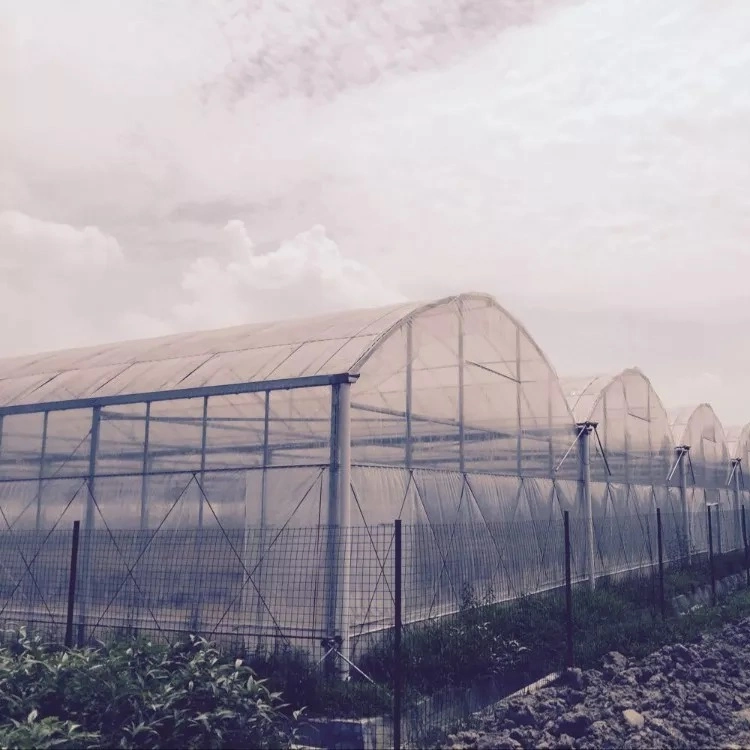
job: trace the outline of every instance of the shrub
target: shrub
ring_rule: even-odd
[[[286,717],[279,693],[273,693],[242,660],[227,660],[209,643],[196,637],[170,646],[155,646],[150,643],[118,643],[93,649],[57,650],[46,648],[39,639],[29,639],[22,629],[9,648],[0,649],[0,736],[3,746],[30,747],[211,748],[248,746],[256,748],[289,747],[299,711]]]

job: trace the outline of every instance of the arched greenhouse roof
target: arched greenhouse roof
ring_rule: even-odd
[[[750,422],[741,427],[739,426],[727,428],[726,433],[727,448],[730,459],[740,459],[746,473],[750,464]]]
[[[388,330],[421,306],[411,303],[373,309],[350,311],[303,319],[246,325],[217,330],[190,333],[0,360],[0,407],[94,399],[168,391],[198,389],[229,384],[289,380],[350,372]]]
[[[517,359],[526,361],[525,380],[538,381],[540,369],[545,372],[545,394],[538,394],[546,409],[549,386],[563,399],[555,372],[527,331],[488,294],[468,293],[425,303],[403,303],[380,308],[345,311],[310,318],[248,325],[4,359],[0,361],[0,414],[21,411],[79,407],[104,403],[129,402],[159,394],[179,399],[202,394],[212,388],[257,383],[267,387],[294,387],[298,385],[325,385],[325,379],[347,376],[355,377],[389,340],[419,319],[437,342],[447,335],[438,326],[447,325],[448,317],[439,313],[446,310],[451,318],[459,306],[464,316],[474,316],[474,328],[466,326],[467,364],[490,375],[495,364],[499,378],[516,378]],[[491,316],[475,316],[475,307],[494,311]],[[572,415],[563,413],[558,416],[572,423]],[[530,389],[523,398],[532,400],[536,396]],[[524,351],[517,351],[517,338]]]
[[[577,423],[596,422],[598,435],[607,456],[614,480],[644,482],[656,481],[664,477],[673,454],[674,442],[667,411],[648,378],[637,368],[629,368],[615,375],[601,375],[584,378],[565,378],[561,380],[562,387]]]
[[[77,445],[82,457],[92,421],[90,408],[102,407],[101,460],[116,464],[136,460],[145,420],[151,425],[150,446],[158,442],[171,465],[188,465],[202,434],[210,462],[232,468],[265,450],[265,460],[325,464],[330,441],[331,396],[326,387],[338,382],[355,382],[351,398],[352,460],[360,464],[455,468],[549,476],[566,456],[563,477],[576,472],[574,421],[553,368],[523,326],[488,295],[471,292],[426,303],[405,303],[382,308],[341,312],[309,319],[252,325],[0,360],[0,416],[5,419],[3,451],[8,461],[27,456],[31,467],[40,443],[55,445],[56,456]]]
[[[670,410],[670,419],[674,436],[678,445],[690,446],[690,459],[694,468],[697,483],[710,487],[722,488],[725,486],[729,459],[729,448],[724,427],[711,406],[707,402],[692,408],[686,407]]]

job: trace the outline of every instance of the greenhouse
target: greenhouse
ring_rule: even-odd
[[[589,534],[578,550],[582,575],[590,579],[645,563],[643,544],[611,529],[619,520],[670,507],[683,518],[701,502],[739,503],[740,484],[731,498],[726,481],[733,468],[723,430],[709,406],[670,419],[647,378],[636,368],[613,377],[561,380],[527,331],[489,295],[471,293],[420,304],[415,303],[8,359],[0,362],[0,508],[7,531],[35,546],[14,574],[5,559],[6,612],[28,607],[43,574],[64,588],[64,572],[42,573],[51,531],[81,520],[80,620],[86,627],[167,622],[165,629],[193,628],[211,634],[230,632],[246,640],[278,632],[312,641],[335,634],[347,639],[387,626],[391,570],[385,566],[393,519],[429,530],[419,562],[419,590],[411,592],[405,616],[414,619],[453,607],[469,557],[475,574],[497,598],[512,596],[559,584],[559,567],[548,559],[553,525],[565,510],[588,522]],[[747,429],[735,441],[744,458],[749,446]],[[684,525],[683,542],[698,548]]]

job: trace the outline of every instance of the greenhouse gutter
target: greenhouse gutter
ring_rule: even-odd
[[[97,397],[88,397],[61,401],[28,403],[14,405],[0,406],[0,417],[22,414],[113,406],[184,399],[201,398],[243,394],[279,390],[288,390],[305,388],[326,387],[356,382],[359,374],[340,373],[328,375],[320,375],[213,386],[208,386]]]

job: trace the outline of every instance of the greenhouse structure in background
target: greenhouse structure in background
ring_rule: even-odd
[[[680,519],[677,540],[687,553],[705,550],[705,535],[691,528],[690,518],[709,503],[736,510],[748,497],[743,478],[750,447],[749,427],[725,432],[709,405],[670,415],[643,373],[634,368],[609,377],[560,379],[524,327],[488,295],[470,293],[421,304],[414,303],[0,360],[0,530],[10,542],[1,551],[0,612],[55,619],[65,598],[67,564],[51,543],[51,532],[81,520],[78,621],[82,631],[123,625],[236,636],[247,642],[281,633],[300,641],[339,637],[345,653],[351,639],[388,627],[392,614],[386,603],[393,573],[385,564],[393,519],[427,530],[413,577],[420,585],[407,592],[405,618],[413,620],[454,609],[467,565],[495,598],[503,599],[560,585],[560,568],[550,551],[560,540],[550,538],[564,509],[586,530],[575,541],[576,574],[592,586],[598,576],[637,568],[653,560],[632,520],[647,517],[658,507]],[[720,532],[724,545],[737,544],[737,526]],[[40,588],[48,592],[43,605],[33,604]],[[9,561],[15,544],[23,565]]]

